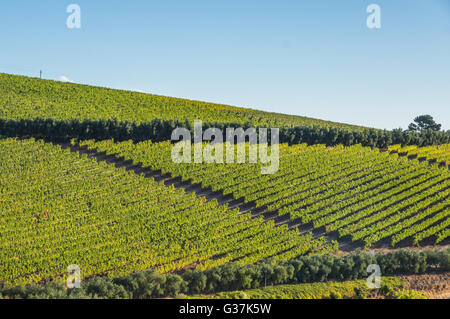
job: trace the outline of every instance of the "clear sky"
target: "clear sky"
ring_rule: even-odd
[[[69,0],[1,0],[0,5],[0,72],[38,76],[41,68],[45,78],[56,79],[63,77],[76,82],[228,104],[380,128],[406,127],[416,115],[431,114],[446,129],[450,129],[450,0],[317,0],[305,1],[225,0],[221,1],[169,0],[154,1],[150,0]],[[81,7],[81,29],[68,29],[66,7],[73,2]],[[368,29],[366,7],[373,3],[381,7],[381,29]]]

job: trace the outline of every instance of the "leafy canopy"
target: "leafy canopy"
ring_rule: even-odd
[[[422,132],[420,131],[427,130],[440,131],[441,128],[441,124],[437,124],[434,120],[432,116],[428,115],[423,115],[416,117],[414,120],[415,123],[411,123],[407,128],[411,131],[415,131]]]

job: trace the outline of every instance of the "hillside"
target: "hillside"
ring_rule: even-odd
[[[172,145],[167,142],[158,143],[144,142],[136,144],[129,142],[116,143],[111,140],[101,142],[87,141],[79,144],[97,152],[104,152],[154,170],[158,170],[192,184],[198,184],[207,191],[231,196],[236,200],[240,200],[256,216],[264,216],[268,220],[273,220],[279,225],[288,224],[291,229],[298,229],[304,232],[313,231],[316,237],[338,238],[341,243],[349,244],[353,247],[368,247],[387,243],[392,246],[417,244],[432,237],[435,244],[448,240],[450,215],[450,174],[447,167],[450,157],[450,153],[446,153],[444,162],[431,164],[427,161],[412,160],[395,152],[384,152],[357,145],[349,147],[327,147],[323,145],[308,146],[304,144],[289,146],[283,143],[279,148],[279,169],[275,174],[263,175],[260,168],[269,165],[260,163],[248,164],[248,144],[246,153],[247,159],[245,165],[237,163],[174,163],[171,159]]]
[[[0,73],[0,118],[11,119],[51,118],[60,120],[73,119],[85,120],[112,119],[140,123],[155,119],[189,121],[200,119],[206,122],[224,122],[249,123],[253,125],[283,127],[312,125],[353,129],[363,129],[359,126],[338,123],[304,117],[273,113],[224,105],[148,94],[54,81]]]
[[[167,286],[169,292],[216,293],[216,289],[234,290],[257,289],[245,292],[256,297],[280,295],[287,297],[307,297],[312,286],[283,286],[259,290],[264,279],[261,274],[267,265],[279,285],[332,280],[364,279],[370,263],[380,259],[389,274],[418,274],[430,269],[448,271],[448,250],[441,252],[450,242],[450,132],[434,131],[415,132],[380,130],[295,116],[272,113],[224,105],[10,75],[0,73],[0,260],[0,294],[9,285],[36,283],[43,289],[52,279],[61,284],[67,277],[67,266],[75,264],[81,268],[83,279],[120,286],[128,292],[117,296],[141,296],[142,291],[127,284],[127,280],[147,283],[160,280],[154,287]],[[178,163],[173,160],[173,146],[170,137],[173,130],[183,124],[190,126],[195,119],[201,119],[207,127],[279,127],[281,144],[266,148],[266,161],[250,162],[248,142],[229,150],[233,159],[246,150],[241,163],[208,161]],[[352,297],[364,282],[352,282],[333,285],[317,285],[318,297],[330,296],[328,287]],[[360,255],[360,250],[392,251],[394,255]],[[172,293],[157,291],[142,294],[152,297],[168,296]],[[232,274],[240,284],[226,286],[226,276]],[[210,145],[203,143],[199,155],[213,153]],[[226,145],[214,145],[214,153],[219,149],[228,156]],[[241,292],[228,292],[216,296],[232,297]],[[170,280],[178,280],[179,287],[172,290]],[[432,246],[436,251],[423,251],[419,246]],[[420,250],[413,252],[402,249],[413,247]],[[181,280],[193,287],[180,286]],[[195,158],[195,146],[189,155]],[[215,280],[223,270],[222,280]]]
[[[11,137],[36,137],[56,141],[67,141],[72,138],[83,139],[106,139],[143,141],[147,140],[160,141],[169,140],[174,129],[182,126],[193,131],[194,120],[201,120],[204,129],[212,127],[224,130],[229,127],[237,128],[262,127],[279,128],[279,136],[282,143],[297,144],[301,143],[335,145],[343,144],[347,146],[357,144],[373,147],[384,148],[394,144],[426,146],[450,143],[450,132],[427,130],[421,133],[401,130],[382,130],[338,123],[297,116],[266,112],[224,105],[125,91],[4,74],[0,73],[0,135]]]
[[[106,163],[74,153],[53,144],[32,140],[0,139],[0,232],[0,255],[2,262],[0,268],[0,283],[37,282],[46,278],[63,276],[68,265],[75,263],[83,269],[83,277],[105,273],[116,275],[152,268],[165,272],[172,271],[199,264],[207,268],[230,261],[249,263],[275,255],[281,260],[312,252],[319,249],[333,249],[322,240],[311,240],[311,234],[302,235],[285,227],[275,227],[273,222],[265,223],[263,218],[252,218],[250,214],[239,214],[238,210],[232,210],[214,201],[207,202],[203,199],[174,188]]]

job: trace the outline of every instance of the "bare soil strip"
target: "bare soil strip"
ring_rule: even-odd
[[[426,294],[428,298],[435,299],[450,299],[450,272],[446,272],[444,273],[428,274],[416,275],[404,276],[400,276],[405,282],[406,289],[420,291]]]

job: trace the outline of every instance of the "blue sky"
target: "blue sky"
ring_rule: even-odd
[[[45,78],[57,79],[64,76],[76,82],[228,104],[381,128],[406,127],[416,115],[431,114],[446,129],[450,129],[450,0],[373,0],[255,1],[243,0],[212,1],[134,0],[130,1],[70,0],[2,0],[0,4],[0,72],[37,76],[42,68]],[[66,28],[67,6],[73,3],[81,6],[81,30]],[[381,29],[368,29],[366,7],[373,2],[381,7]]]

